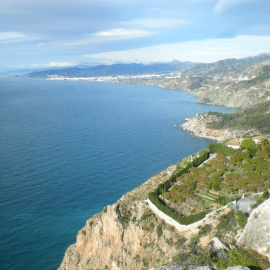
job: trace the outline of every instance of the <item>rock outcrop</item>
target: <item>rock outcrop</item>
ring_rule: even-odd
[[[246,130],[224,129],[218,129],[220,130],[208,128],[208,124],[214,122],[218,122],[217,116],[209,114],[210,113],[206,113],[204,114],[199,114],[191,118],[187,119],[185,123],[180,126],[184,131],[190,132],[192,136],[205,138],[213,140],[221,141],[221,142],[227,139],[232,139],[242,137],[248,132]],[[253,135],[252,131],[249,131],[250,136],[252,136],[256,134],[255,132]]]
[[[127,206],[116,204],[109,206],[101,213],[91,218],[87,221],[85,227],[77,234],[76,244],[70,246],[66,252],[64,259],[59,269],[61,270],[94,269],[108,269],[112,270],[117,269],[125,270],[132,269],[146,269],[159,263],[159,262],[170,261],[181,249],[180,235],[171,227],[167,225],[149,211],[147,202],[139,201]]]
[[[260,253],[268,257],[270,261],[270,199],[265,201],[255,209],[252,212],[245,227],[243,232],[240,237],[237,243],[239,245],[244,245],[251,248],[256,250]]]

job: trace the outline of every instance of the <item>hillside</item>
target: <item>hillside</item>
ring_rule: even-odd
[[[257,130],[258,134],[266,135],[270,134],[270,101],[264,103],[249,107],[248,109],[238,111],[232,114],[226,114],[210,112],[209,114],[217,117],[219,121],[215,121],[208,123],[208,128],[221,129],[227,129],[225,128],[243,130],[243,129],[248,130]]]
[[[168,76],[148,78],[131,78],[114,80],[115,82],[122,83],[126,83],[150,85],[155,85],[162,88],[176,89],[194,93],[200,98],[199,103],[204,103],[228,106],[228,107],[245,108],[266,101],[270,100],[270,58],[269,54],[263,54],[258,56],[241,59],[232,59],[224,60],[209,64],[198,64],[182,70],[169,77]]]
[[[88,220],[84,228],[78,233],[76,243],[68,248],[62,263],[59,269],[148,269],[155,266],[162,265],[166,262],[176,262],[183,265],[209,265],[217,269],[222,269],[231,265],[242,264],[263,269],[270,266],[266,258],[254,251],[250,251],[243,248],[231,249],[227,247],[225,256],[237,256],[237,260],[230,262],[220,256],[209,248],[210,241],[216,237],[229,244],[234,244],[241,234],[246,222],[245,216],[234,203],[226,204],[227,202],[239,197],[244,193],[252,198],[258,205],[268,198],[269,179],[268,175],[270,167],[269,158],[260,156],[261,149],[252,155],[247,151],[236,151],[230,150],[227,154],[221,153],[225,149],[214,146],[209,148],[211,153],[216,152],[214,156],[198,168],[192,167],[184,174],[174,184],[160,193],[160,200],[165,200],[168,207],[180,215],[189,216],[197,211],[207,210],[208,214],[202,219],[190,225],[182,225],[181,229],[177,229],[163,221],[157,213],[153,211],[146,199],[149,193],[159,190],[169,181],[206,152],[195,154],[186,158],[177,164],[154,176],[137,188],[126,194],[117,202],[111,206],[105,207],[102,213],[97,214]],[[256,180],[259,175],[263,181]],[[266,191],[262,195],[258,192]],[[187,188],[180,190],[182,186]],[[180,208],[176,208],[176,203]],[[221,240],[213,240],[217,242]]]
[[[248,138],[259,135],[270,136],[270,101],[267,101],[236,112],[231,114],[225,114],[213,112],[209,112],[201,115],[197,115],[190,119],[186,119],[186,123],[182,124],[181,128],[191,133],[196,136],[217,140],[222,141],[227,139],[238,138]]]

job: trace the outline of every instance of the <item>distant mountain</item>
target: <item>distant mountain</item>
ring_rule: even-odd
[[[231,59],[221,60],[213,63],[205,64],[198,64],[186,69],[182,74],[184,76],[202,76],[222,74],[224,76],[230,73],[235,73],[244,71],[245,69],[258,63],[263,62],[270,59],[270,54],[261,54],[253,57],[249,57],[241,59]]]
[[[124,83],[148,85],[155,85],[163,88],[176,89],[190,92],[197,95],[200,99],[199,102],[204,103],[220,105],[239,108],[246,108],[253,105],[270,100],[270,54],[261,54],[256,56],[239,59],[229,59],[207,64],[196,64],[180,71],[177,77],[163,75],[165,76],[146,78],[128,78],[118,79],[118,83]]]
[[[159,74],[168,73],[180,70],[194,65],[194,63],[188,62],[184,62],[174,61],[167,63],[156,63],[147,65],[143,64],[138,64],[134,63],[130,64],[121,64],[105,65],[101,65],[93,67],[88,68],[84,66],[83,68],[77,67],[73,67],[61,69],[49,70],[39,71],[30,73],[26,76],[33,77],[41,77],[56,76],[73,77],[71,78],[80,77],[93,77],[104,76],[127,75],[131,75],[154,74]]]

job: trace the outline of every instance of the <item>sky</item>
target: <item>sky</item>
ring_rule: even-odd
[[[0,7],[0,70],[31,68],[44,68],[72,66],[82,64],[87,64],[91,65],[135,62],[139,63],[168,62],[173,60],[199,62],[214,62],[222,59],[233,58],[242,58],[266,52],[270,54],[270,0],[112,0],[1,0]]]

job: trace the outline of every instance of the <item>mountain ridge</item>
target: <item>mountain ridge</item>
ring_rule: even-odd
[[[191,62],[184,62],[175,61],[171,62],[165,63],[142,64],[133,63],[129,64],[100,65],[92,67],[86,67],[82,68],[78,67],[72,67],[61,69],[49,70],[33,72],[26,75],[29,77],[37,77],[60,76],[64,76],[73,78],[80,77],[92,77],[105,76],[126,75],[130,75],[149,74],[147,73],[155,74],[168,73],[180,70],[188,67],[194,64]]]

